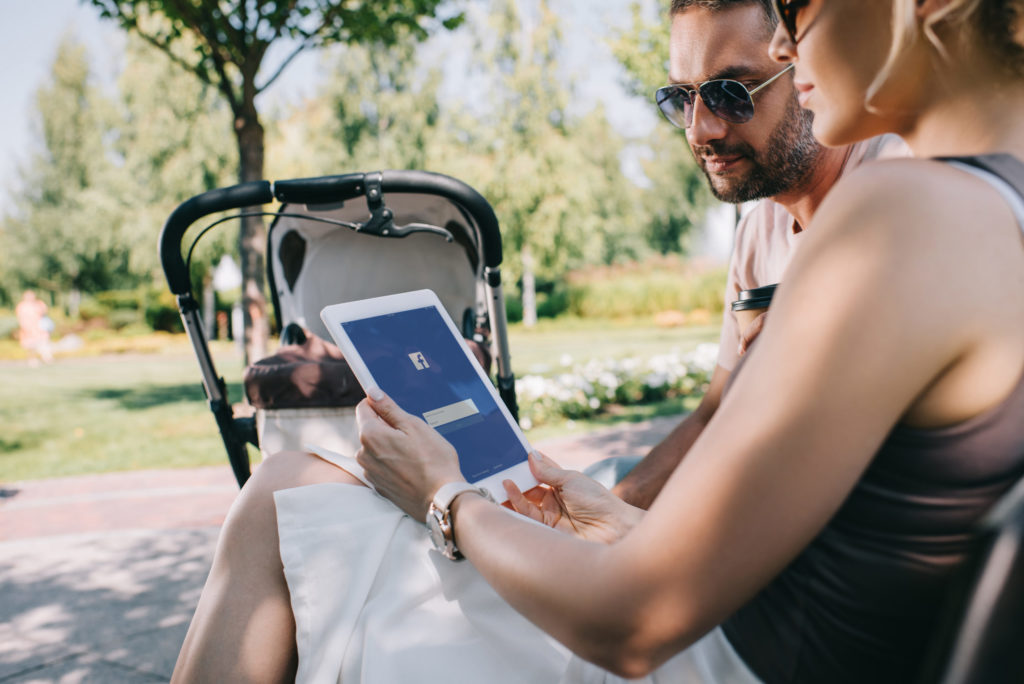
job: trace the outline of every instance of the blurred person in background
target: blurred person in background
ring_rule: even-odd
[[[37,365],[40,360],[45,363],[51,362],[53,357],[50,345],[50,339],[53,328],[53,321],[49,318],[47,305],[31,290],[26,290],[16,307],[15,312],[18,323],[18,338],[22,347],[32,355],[29,361],[31,365]]]

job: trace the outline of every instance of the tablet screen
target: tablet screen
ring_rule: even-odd
[[[526,450],[500,410],[491,393],[436,308],[426,307],[343,322],[342,326],[380,388],[388,394],[407,412],[421,417],[447,439],[457,451],[463,476],[470,482],[475,482],[526,460]]]

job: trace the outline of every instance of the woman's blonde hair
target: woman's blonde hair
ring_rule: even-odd
[[[917,0],[892,0],[893,16],[893,36],[887,59],[868,91],[867,99],[869,103],[894,73],[900,60],[914,44],[921,31],[943,59],[950,59],[949,53],[938,33],[939,27],[959,27],[963,30],[948,33],[955,35],[957,40],[965,41],[969,47],[987,50],[1015,76],[1024,76],[1024,0],[951,0],[940,9],[930,15],[927,21],[919,28],[916,16]]]

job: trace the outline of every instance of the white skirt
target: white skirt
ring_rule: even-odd
[[[397,682],[519,684],[524,683],[703,682],[758,683],[718,628],[644,679],[625,680],[580,659],[519,614],[496,593],[469,562],[451,562],[433,550],[425,526],[412,520],[388,501],[362,486],[326,483],[275,492],[281,555],[295,619],[299,664],[296,682],[393,684]]]

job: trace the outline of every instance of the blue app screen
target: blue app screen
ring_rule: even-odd
[[[502,414],[496,402],[437,310],[433,306],[342,323],[343,328],[359,352],[378,385],[406,411],[422,418],[444,436],[455,448],[459,456],[461,472],[467,481],[475,482],[527,459],[527,452]]]

